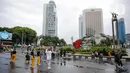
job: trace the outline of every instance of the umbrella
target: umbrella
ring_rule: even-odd
[[[16,45],[19,47],[21,47],[21,44]]]

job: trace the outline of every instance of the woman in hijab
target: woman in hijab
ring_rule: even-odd
[[[31,67],[34,68],[35,62],[35,58],[33,50],[31,53]]]

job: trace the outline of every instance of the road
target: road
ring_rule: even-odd
[[[32,71],[30,68],[30,65],[29,64],[25,64],[24,59],[24,55],[22,53],[18,52],[17,54],[17,58],[15,63],[16,64],[12,65],[9,63],[10,59],[10,54],[8,53],[0,53],[0,73],[115,73],[115,66],[107,63],[103,64],[100,64],[88,61],[74,61],[70,60],[69,62],[67,59],[65,66],[63,63],[62,66],[60,62],[56,60],[52,61],[52,69],[50,70],[47,69],[47,65],[46,62],[44,62],[39,66],[35,65],[33,72]],[[129,61],[127,66],[130,68],[130,64]]]

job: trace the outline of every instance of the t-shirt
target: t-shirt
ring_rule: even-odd
[[[52,51],[46,51],[47,60],[51,60],[52,59],[51,55],[52,57]]]
[[[24,44],[23,43],[22,48],[24,48]]]

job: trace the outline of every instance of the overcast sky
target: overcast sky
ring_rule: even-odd
[[[102,8],[103,10],[103,15],[104,33],[107,34],[111,34],[111,16],[110,12],[116,12],[119,14],[119,18],[122,17],[126,18],[125,19],[126,29],[126,33],[129,33],[130,31],[129,26],[130,28],[130,22],[129,18],[130,8],[129,6],[130,2],[129,0],[54,0],[56,4],[57,8],[58,22],[58,35],[60,38],[64,38],[67,42],[67,43],[71,43],[71,41],[70,37],[73,36],[75,40],[79,38],[79,31],[78,18],[81,13],[82,15],[82,11],[85,9],[90,8]],[[43,5],[44,3],[48,3],[51,0],[0,0],[0,26],[5,27],[9,27],[20,26],[29,27],[35,30],[36,30],[37,34],[40,35],[42,34],[43,16]]]

